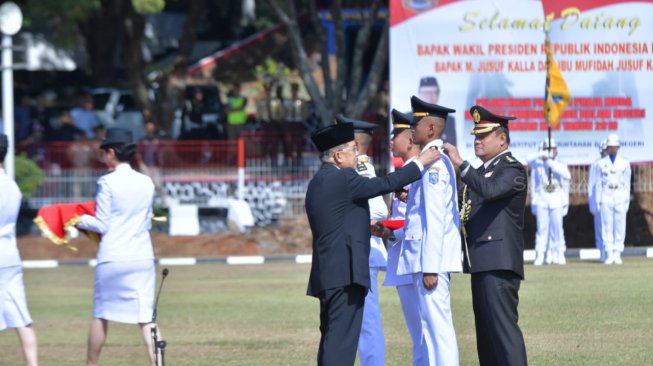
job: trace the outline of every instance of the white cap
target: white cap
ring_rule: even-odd
[[[606,140],[606,145],[607,147],[614,146],[619,147],[620,145],[619,139],[618,135],[614,134],[609,134]]]
[[[605,139],[601,141],[600,146],[600,151],[602,151],[606,149],[607,147],[607,139]]]
[[[543,149],[548,149],[549,147],[549,142],[548,138],[542,142],[541,147]],[[551,140],[551,148],[557,148],[555,140],[552,137]]]

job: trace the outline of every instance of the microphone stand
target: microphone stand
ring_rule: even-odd
[[[153,342],[154,349],[154,353],[155,365],[159,366],[159,352],[161,355],[161,366],[165,366],[165,348],[168,343],[164,340],[158,340],[158,331],[156,322],[157,318],[157,307],[163,283],[169,272],[168,268],[164,268],[162,272],[162,278],[157,294],[155,302],[152,316],[151,327],[151,334]]]

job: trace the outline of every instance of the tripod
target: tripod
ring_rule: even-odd
[[[157,306],[163,283],[169,272],[168,268],[164,268],[162,272],[162,278],[157,294],[155,302],[152,316],[151,327],[151,334],[153,342],[154,348],[154,353],[155,365],[159,366],[159,352],[161,356],[161,366],[165,366],[165,350],[167,343],[165,340],[158,340],[158,330],[156,322],[157,318]]]

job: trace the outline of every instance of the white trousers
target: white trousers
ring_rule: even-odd
[[[417,294],[412,284],[408,285],[404,285],[396,286],[403,312],[405,321],[413,344],[413,366],[428,365],[428,351],[422,331]]]
[[[563,219],[563,207],[551,208],[538,206],[536,211],[537,227],[535,248],[537,252],[545,252],[548,250],[553,250],[563,254],[566,249],[566,243],[564,238]]]
[[[358,355],[362,366],[383,366],[385,362],[385,341],[383,332],[377,285],[379,268],[377,267],[370,267],[370,278],[371,286],[365,298],[362,327],[358,347]]]
[[[596,248],[600,250],[604,250],[604,246],[602,241],[601,220],[601,216],[599,211],[598,210],[594,216],[594,222],[595,238],[595,242]]]
[[[455,366],[459,365],[459,354],[454,326],[453,325],[450,301],[450,281],[448,273],[439,273],[437,285],[433,290],[427,290],[424,286],[422,273],[413,274],[413,283],[418,299],[419,312],[421,320],[423,336],[426,344],[428,355],[428,362],[423,365],[436,366]]]
[[[628,208],[628,203],[622,203],[616,204],[609,202],[602,202],[600,206],[602,241],[606,252],[616,251],[623,252],[624,248],[625,235],[626,231],[626,216]]]

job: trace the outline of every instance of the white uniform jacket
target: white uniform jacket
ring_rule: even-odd
[[[370,241],[371,247],[369,261],[369,267],[377,267],[385,269],[387,262],[387,252],[382,239],[373,235]],[[382,196],[378,196],[368,200],[370,211],[370,220],[383,220],[387,218],[388,212],[387,206]],[[371,178],[376,176],[375,169],[367,155],[359,155],[358,158],[357,171],[361,176]]]
[[[553,159],[544,160],[539,157],[528,162],[531,169],[531,207],[533,211],[538,207],[554,209],[555,208],[563,208],[563,214],[566,215],[569,204],[569,187],[571,176],[567,164]],[[553,191],[547,191],[547,187],[550,182],[553,186]],[[551,180],[549,183],[549,170],[551,170]]]
[[[401,251],[402,242],[405,235],[403,227],[392,232],[395,237],[395,240],[388,251],[387,271],[384,281],[384,286],[393,286],[412,285],[412,275],[407,275],[401,276],[397,275],[397,270],[398,262]],[[406,212],[406,203],[395,197],[393,197],[390,219],[397,220],[405,220]],[[404,162],[404,166],[416,158],[413,157]]]
[[[588,174],[588,199],[589,209],[592,214],[595,215],[597,214],[600,207],[601,188],[601,184],[599,184],[601,175],[599,165],[600,159],[596,159],[590,166]]]
[[[630,204],[630,192],[631,170],[629,161],[619,156],[615,157],[614,164],[608,155],[599,160],[598,165],[599,182],[600,202],[608,202],[616,204]]]
[[[460,230],[460,221],[457,201],[456,176],[452,163],[446,155],[442,154],[441,158],[426,168],[421,180],[412,183],[409,190],[406,212],[405,237],[403,241],[398,265],[397,274],[457,272],[462,271],[462,262]],[[426,145],[424,150],[433,146],[442,147],[442,140],[435,140]]]
[[[4,170],[0,168],[0,268],[19,266],[22,264],[17,247],[15,233],[16,223],[20,208],[22,195],[16,183],[8,176]]]
[[[150,178],[133,170],[128,163],[121,163],[112,171],[99,178],[96,199],[96,216],[83,215],[77,225],[79,228],[93,231],[102,235],[97,256],[98,263],[117,261],[154,259],[149,231],[151,227],[152,206],[154,195],[154,184]]]

